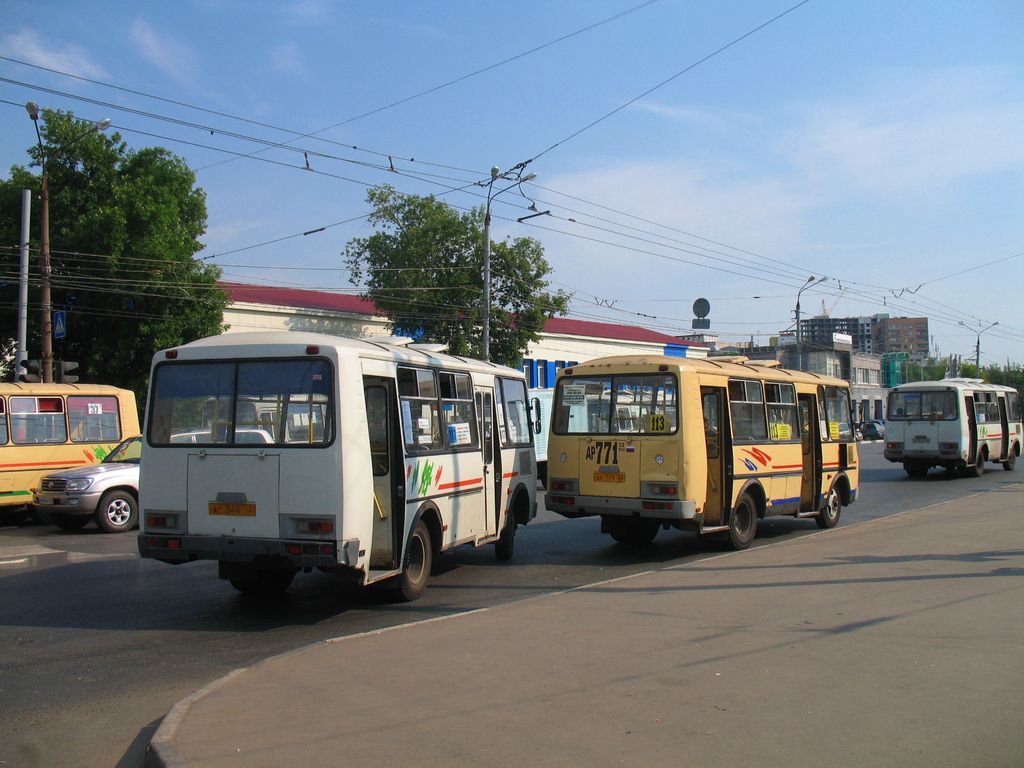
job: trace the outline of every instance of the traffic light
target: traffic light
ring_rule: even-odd
[[[24,372],[17,373],[17,381],[28,383],[38,383],[42,381],[42,377],[41,372],[42,368],[41,361],[37,360],[26,360],[20,362],[20,367],[25,368]]]
[[[69,372],[78,368],[78,363],[70,361],[55,361],[54,374],[55,383],[60,383],[69,384],[77,382],[79,378],[77,375],[69,375]]]

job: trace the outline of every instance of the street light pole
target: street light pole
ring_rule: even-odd
[[[802,287],[798,290],[795,310],[797,341],[797,370],[803,370],[802,345],[802,336],[800,307],[800,296],[804,290],[814,284],[822,282],[827,279],[826,277],[816,278],[812,275],[807,280]]]
[[[484,221],[483,267],[482,274],[483,285],[482,330],[482,358],[486,361],[490,361],[490,316],[491,294],[490,265],[490,238],[491,206],[492,200],[505,191],[536,178],[536,173],[530,173],[525,177],[521,175],[523,166],[519,165],[503,174],[498,166],[493,166],[490,171],[490,178],[487,183],[487,192]],[[494,183],[499,179],[514,180],[512,184],[494,193],[493,189]]]
[[[981,328],[976,331],[976,376],[980,378],[980,337],[982,333],[1000,324],[997,321],[984,328]],[[962,321],[959,321],[959,325],[963,326],[971,330],[967,324]]]
[[[29,100],[26,104],[26,109],[35,127],[40,155],[41,174],[40,189],[40,201],[41,205],[40,218],[40,245],[42,264],[41,303],[41,324],[42,328],[41,347],[41,371],[43,383],[53,383],[53,349],[51,299],[51,279],[52,273],[49,240],[49,203],[46,150],[43,144],[38,124],[39,108],[35,102]],[[89,130],[68,142],[65,148],[69,147],[91,133],[105,130],[111,123],[111,119],[105,119],[90,126]]]

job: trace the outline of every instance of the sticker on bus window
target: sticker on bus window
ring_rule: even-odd
[[[585,385],[578,385],[572,384],[563,386],[561,404],[571,406],[584,404],[585,401],[586,389]]]
[[[665,414],[655,413],[647,414],[647,419],[646,432],[653,433],[663,433],[668,431],[668,421]]]
[[[88,415],[103,415],[103,407],[102,403],[88,403]]]
[[[830,439],[834,441],[838,441],[840,437],[840,429],[839,422],[833,421],[829,421],[829,431]]]
[[[772,439],[777,440],[788,440],[792,439],[792,430],[790,425],[786,423],[776,423],[770,425],[770,434]]]
[[[448,437],[450,445],[466,445],[472,443],[472,435],[469,423],[455,423],[448,426]]]

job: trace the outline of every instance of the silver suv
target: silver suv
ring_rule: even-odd
[[[33,500],[37,514],[45,522],[50,522],[65,530],[76,530],[85,526],[93,518],[100,529],[106,532],[118,532],[130,530],[138,524],[138,492],[141,437],[132,437],[122,442],[99,463],[91,466],[64,470],[44,476],[38,489],[33,489]]]

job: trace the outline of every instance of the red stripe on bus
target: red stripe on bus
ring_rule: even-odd
[[[803,464],[797,464],[793,465],[774,465],[773,468],[782,470],[793,469],[797,469],[802,468]]]
[[[512,472],[503,474],[503,479],[511,479],[516,477],[520,474],[517,470]]]
[[[438,491],[454,489],[464,486],[473,485],[482,483],[483,477],[477,478],[438,485]]]
[[[823,463],[822,467],[827,468],[837,468],[840,466],[839,462],[834,462],[836,463]]]
[[[4,464],[0,464],[0,469],[22,468],[39,467],[46,467],[50,466],[63,467],[78,465],[84,465],[90,463],[86,461],[55,461],[53,462],[38,462],[26,463]]]

